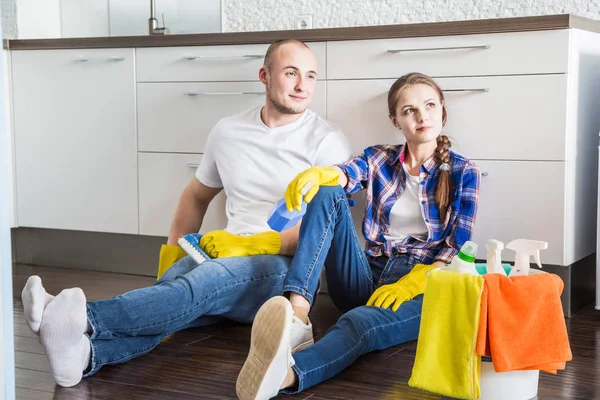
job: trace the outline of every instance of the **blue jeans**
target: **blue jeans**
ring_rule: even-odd
[[[402,343],[417,339],[421,319],[422,295],[403,303],[396,312],[378,307],[364,306],[376,287],[395,282],[412,269],[407,255],[372,257],[365,255],[358,240],[345,193],[340,187],[331,187],[322,187],[309,205],[302,221],[298,248],[285,279],[283,291],[299,293],[312,303],[321,271],[324,264],[330,297],[339,310],[346,311],[322,339],[307,349],[294,354],[295,364],[293,368],[298,377],[298,388],[283,393],[297,393],[334,376],[349,366],[362,355],[375,350],[381,350]]]
[[[149,352],[167,336],[175,332],[186,328],[211,324],[226,319],[250,324],[260,306],[270,298],[281,293],[282,283],[291,261],[290,257],[267,255],[249,257],[238,257],[210,260],[198,265],[190,257],[186,257],[176,263],[152,286],[132,291],[110,299],[87,303],[87,316],[93,331],[90,337],[92,351],[91,368],[84,376],[92,375],[104,365],[122,363]]]

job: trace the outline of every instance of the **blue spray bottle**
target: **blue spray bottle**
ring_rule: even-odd
[[[302,201],[301,210],[299,211],[293,209],[291,213],[287,209],[285,198],[283,198],[276,202],[269,214],[267,222],[270,228],[278,232],[284,231],[293,227],[301,220],[305,213],[307,206],[306,202]],[[310,189],[313,183],[309,182],[301,191],[303,197]]]

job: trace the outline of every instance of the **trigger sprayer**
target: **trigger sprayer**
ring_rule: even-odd
[[[541,269],[542,267],[540,260],[539,250],[548,248],[548,243],[544,241],[539,241],[523,239],[517,239],[510,242],[505,247],[516,252],[515,259],[515,263],[509,275],[510,276],[515,276],[528,275],[530,267],[530,257],[533,256],[536,263]]]
[[[504,247],[504,243],[500,241],[492,239],[489,239],[486,244],[487,254],[487,273],[498,273],[503,275],[507,275],[506,274],[501,264],[501,252]]]

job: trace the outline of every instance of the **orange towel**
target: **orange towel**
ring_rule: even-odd
[[[484,274],[485,284],[481,299],[481,307],[479,331],[476,350],[479,355],[491,357],[496,373],[515,370],[542,370],[553,373],[560,369],[564,369],[566,362],[573,359],[570,347],[560,297],[565,283],[555,274],[536,274],[528,276],[507,277],[499,274]]]

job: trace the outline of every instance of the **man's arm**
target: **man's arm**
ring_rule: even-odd
[[[332,167],[338,171],[340,175],[339,180],[338,182],[341,187],[345,189],[348,183],[348,178],[343,170],[337,166]]]
[[[171,226],[168,238],[167,245],[177,245],[177,240],[183,235],[191,233],[197,233],[202,225],[203,219],[209,204],[212,200],[223,188],[214,188],[204,185],[195,176],[184,190],[180,198]]]
[[[289,256],[295,255],[298,243],[300,224],[301,226],[301,220],[293,227],[284,231],[280,233],[281,243],[281,248],[279,252],[280,255]]]

